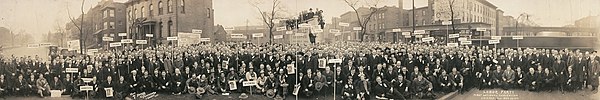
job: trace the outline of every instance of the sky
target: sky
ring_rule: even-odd
[[[43,34],[54,31],[58,28],[64,28],[64,25],[69,22],[69,12],[72,17],[76,17],[81,14],[80,8],[82,0],[0,0],[0,27],[7,27],[17,33],[27,33],[34,34],[38,39]],[[517,16],[522,13],[526,13],[532,16],[529,18],[542,26],[549,26],[558,27],[572,24],[576,20],[590,15],[594,16],[600,14],[600,10],[595,10],[600,8],[600,0],[487,0],[505,12],[505,15],[513,16]],[[227,26],[244,26],[248,20],[250,25],[261,25],[259,13],[247,0],[213,0],[213,7],[215,11],[215,24]],[[311,8],[318,8],[324,11],[325,20],[330,21],[332,17],[336,17],[352,9],[345,4],[343,0],[281,0],[285,15],[290,16],[295,15],[299,12]],[[381,0],[380,6],[398,6],[398,0]],[[100,0],[85,0],[84,9],[86,11],[97,4]],[[412,7],[412,0],[403,0],[403,9],[409,9]],[[427,0],[415,0],[415,6],[420,7],[427,6]],[[265,4],[259,6],[265,10],[270,6]],[[128,0],[113,0],[117,2],[124,2]]]

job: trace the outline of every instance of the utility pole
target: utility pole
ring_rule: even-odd
[[[415,19],[415,0],[412,0],[412,34],[414,34],[416,27],[416,25],[415,22],[416,24]]]

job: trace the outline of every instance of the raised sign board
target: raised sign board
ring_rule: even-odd
[[[424,30],[415,30],[414,33],[417,34],[426,34],[426,31]]]
[[[94,79],[92,78],[81,78],[83,82],[88,83],[92,81]]]
[[[491,39],[494,40],[501,40],[501,37],[499,36],[491,36]]]
[[[307,24],[303,23],[305,24],[300,24],[299,27],[308,28],[312,26],[309,24]]]
[[[203,42],[207,42],[210,41],[210,38],[200,38],[199,41]]]
[[[347,23],[340,22],[339,25],[342,26],[346,27],[351,26],[349,25],[351,24]]]
[[[93,90],[94,87],[92,86],[80,86],[80,91],[89,91]]]
[[[456,47],[460,44],[456,43],[447,43],[447,46],[452,47]]]
[[[41,46],[38,44],[28,44],[28,48],[39,48]]]
[[[335,33],[334,36],[338,36],[342,34],[340,33]]]
[[[178,37],[167,37],[167,40],[171,41],[174,40],[178,40]]]
[[[123,39],[122,38],[121,43],[133,43],[133,40],[131,39]]]
[[[40,45],[39,43],[40,47],[47,47],[53,45],[50,43],[40,43]]]
[[[201,34],[203,31],[204,30],[192,29],[192,33],[195,34]]]
[[[102,40],[106,42],[111,41],[113,41],[113,38],[111,37],[103,37]]]
[[[247,38],[245,35],[241,34],[231,34],[231,38],[235,38],[242,39]]]
[[[244,81],[243,84],[243,86],[254,86],[258,83],[255,81]]]
[[[457,38],[461,36],[458,34],[449,34],[449,38]]]
[[[329,32],[332,33],[340,33],[341,31],[337,29],[330,29]]]
[[[432,37],[425,37],[427,38],[422,38],[422,41],[425,42],[429,42],[434,40],[434,38]]]
[[[118,33],[118,36],[127,36],[127,33]]]
[[[282,39],[283,37],[283,35],[276,35],[272,38],[277,39]]]
[[[401,32],[403,30],[399,29],[393,29],[392,32]]]
[[[252,37],[264,37],[264,34],[262,33],[256,33],[252,34]]]
[[[452,23],[452,21],[444,21],[443,20],[442,25],[451,25]]]
[[[500,40],[490,40],[489,39],[488,44],[496,44],[500,43]]]
[[[482,32],[488,30],[485,28],[476,28],[476,31],[478,31]]]
[[[224,30],[228,31],[233,30],[235,30],[235,28],[233,27],[224,27]]]
[[[326,62],[331,63],[342,63],[342,59],[330,59]]]
[[[294,37],[295,36],[305,36],[307,34],[303,33],[295,33]]]
[[[410,32],[402,32],[402,35],[409,36],[410,36]]]
[[[155,35],[151,34],[147,34],[144,36],[149,37],[153,37]]]
[[[136,40],[136,44],[147,44],[147,40]]]
[[[321,33],[325,30],[321,29],[314,29],[313,32],[316,33]]]
[[[65,72],[68,73],[78,73],[78,71],[79,73],[78,68],[65,68]]]
[[[512,36],[512,39],[517,40],[525,39],[522,37],[524,36]]]
[[[286,31],[285,35],[286,34],[293,34],[295,32],[291,31]]]
[[[360,27],[353,27],[353,30],[358,31],[363,29]]]
[[[110,43],[109,46],[112,47],[118,47],[123,45],[119,42],[115,42],[117,43]]]
[[[469,39],[462,37],[464,38],[458,38],[458,41],[467,41]]]
[[[471,45],[472,43],[472,41],[460,41],[460,44],[465,45]]]
[[[276,31],[284,31],[288,29],[285,27],[278,27],[277,26]]]

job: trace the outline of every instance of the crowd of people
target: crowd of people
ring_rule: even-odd
[[[70,95],[75,98],[82,97],[104,98],[113,93],[115,98],[123,98],[141,93],[159,92],[159,94],[182,95],[192,94],[199,98],[209,95],[217,95],[223,93],[247,93],[260,94],[272,98],[283,98],[296,95],[305,98],[312,98],[331,95],[347,100],[378,98],[407,99],[435,98],[435,93],[446,93],[456,91],[463,93],[473,88],[482,89],[517,89],[533,91],[553,91],[572,92],[588,88],[597,89],[600,58],[596,56],[596,51],[585,51],[564,49],[508,48],[493,48],[485,46],[467,46],[451,47],[443,45],[372,43],[345,43],[311,44],[267,44],[261,45],[234,43],[201,44],[189,46],[162,46],[143,48],[121,48],[84,56],[53,56],[46,60],[35,57],[2,56],[0,66],[0,96],[14,95],[19,96],[33,95],[43,97],[49,96],[51,90],[59,90],[65,95]],[[93,90],[81,91],[79,86],[93,86]],[[327,63],[332,59],[339,59],[342,63]],[[78,69],[75,73],[67,68]],[[111,93],[106,92],[108,88],[112,88]],[[252,86],[247,82],[255,82]]]

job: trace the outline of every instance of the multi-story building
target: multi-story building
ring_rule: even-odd
[[[489,31],[492,35],[496,34],[499,22],[499,17],[503,15],[503,11],[497,9],[497,7],[486,0],[428,0],[428,6],[432,9],[433,17],[433,21],[440,23],[444,21],[449,21],[453,18],[455,18],[451,21],[455,24],[464,23],[477,23],[490,24],[492,27],[483,27],[491,31]]]
[[[124,3],[119,3],[112,0],[103,0],[89,10],[82,16],[80,16],[76,19],[74,19],[72,23],[67,23],[65,28],[68,33],[73,35],[65,37],[72,39],[77,39],[82,38],[86,48],[98,48],[105,47],[108,42],[101,39],[104,37],[113,37],[115,41],[119,41],[120,38],[116,34],[126,32],[125,23],[125,7]],[[83,32],[83,36],[77,37],[80,32],[79,29],[80,27]],[[83,25],[81,20],[83,16]]]
[[[179,33],[192,33],[192,30],[202,30],[201,37],[206,38],[211,38],[211,41],[214,41],[214,12],[212,0],[130,0],[125,3],[127,7],[127,31],[128,35],[127,37],[135,40],[140,39],[150,39],[149,44],[170,44],[174,42],[166,41],[166,37],[175,37]]]

